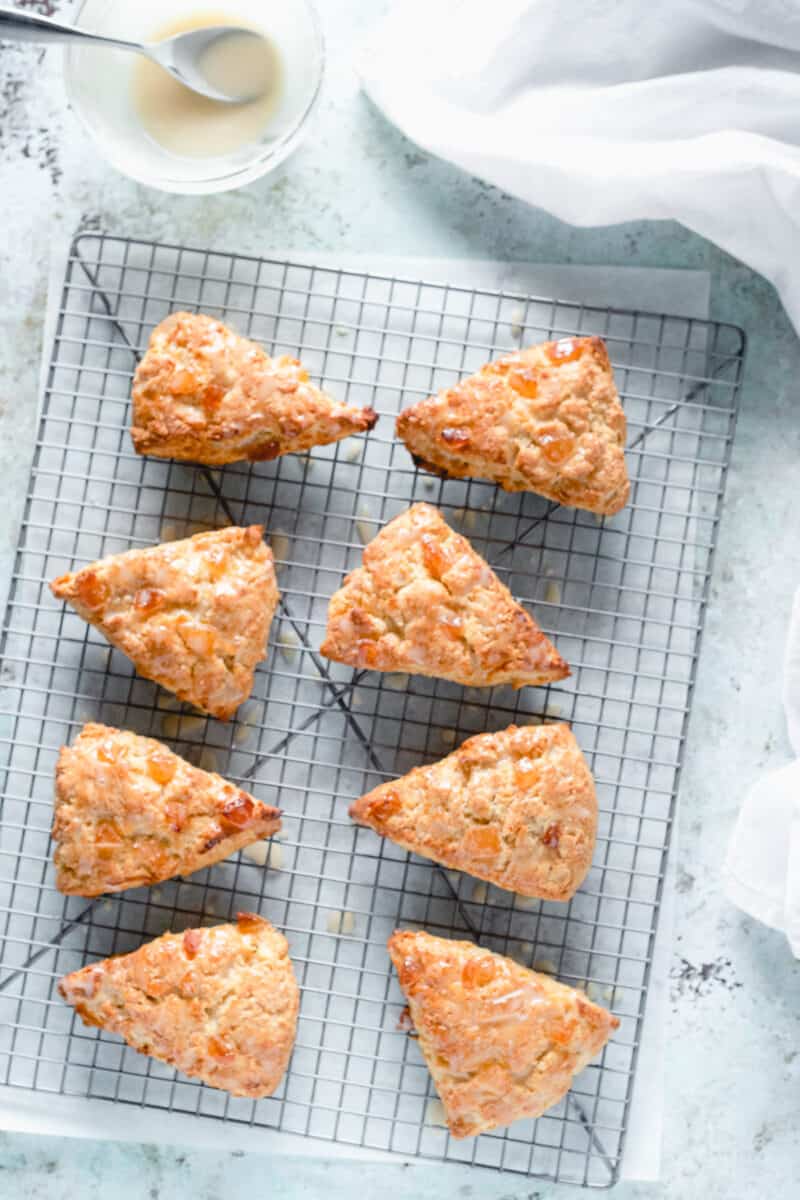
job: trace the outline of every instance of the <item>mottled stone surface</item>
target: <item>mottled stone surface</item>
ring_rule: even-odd
[[[797,518],[800,451],[800,348],[770,286],[713,246],[672,223],[634,223],[608,229],[576,230],[426,156],[390,128],[359,93],[350,60],[352,46],[381,9],[367,0],[324,0],[330,63],[318,118],[308,141],[277,174],[239,193],[205,199],[161,196],[124,180],[100,162],[64,102],[57,53],[14,47],[0,50],[0,204],[3,252],[0,339],[0,553],[5,564],[15,541],[31,449],[50,246],[81,225],[257,253],[286,248],[704,268],[713,272],[713,316],[743,324],[751,338],[747,381],[720,539],[683,781],[663,1183],[619,1186],[619,1200],[665,1197],[671,1200],[751,1200],[796,1194],[800,1160],[800,972],[781,936],[750,923],[720,895],[719,865],[742,791],[760,772],[785,762],[789,754],[778,691],[782,650],[793,587],[800,582],[800,523]],[[0,1196],[35,1198],[243,1199],[261,1191],[275,1200],[307,1194],[346,1197],[390,1192],[400,1200],[571,1196],[572,1190],[434,1165],[331,1167],[322,1160],[245,1157],[147,1147],[0,1135]],[[26,8],[66,13],[70,5],[29,2]]]

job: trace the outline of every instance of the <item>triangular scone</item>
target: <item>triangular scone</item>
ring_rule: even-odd
[[[309,382],[308,373],[296,359],[286,356],[272,359],[261,347],[207,315],[175,312],[159,324],[152,333],[149,346],[136,371],[133,389],[133,425],[130,433],[137,453],[219,465],[241,460],[261,461],[323,445],[372,428],[378,418],[373,410],[352,407],[336,401]]]
[[[628,501],[630,486],[624,455],[626,423],[605,345],[598,336],[549,342],[509,354],[482,367],[476,374],[402,412],[397,420],[397,432],[419,465],[450,477],[491,479],[508,491],[532,491],[562,504],[608,516],[618,512]]]
[[[181,699],[221,719],[228,720],[252,690],[255,667],[266,655],[269,629],[279,597],[271,550],[264,544],[262,526],[230,527],[143,549],[111,556],[54,580],[50,587],[56,597],[68,601],[84,619],[99,629],[109,641],[131,659],[138,673],[175,693]]]
[[[570,728],[564,724],[509,728],[472,737],[443,760],[381,785],[352,803],[350,817],[413,852],[527,897],[566,901],[576,892],[590,867],[596,838],[597,805],[593,778]]]
[[[350,573],[330,601],[326,636],[320,652],[329,658],[355,667],[438,677],[468,686],[543,684],[569,675],[569,668],[533,618],[518,603],[466,539],[450,529],[436,508],[421,502],[388,523],[364,550],[362,566]]]
[[[90,896],[153,884],[213,865],[241,848],[277,832],[281,825],[279,810],[261,802],[218,775],[193,766],[156,740],[98,724],[86,724],[72,746],[62,748],[56,770],[54,824],[56,884],[62,893]]]
[[[454,1138],[468,1137],[525,1118],[535,1118],[556,1104],[570,1088],[573,1079],[601,1050],[620,1021],[581,992],[469,942],[446,939],[420,931],[396,931],[389,940],[389,951],[419,1039],[419,1044],[444,1107],[447,1124]]]
[[[212,1086],[236,1096],[259,1098],[273,1093],[285,1073],[294,1042],[300,995],[285,939],[265,918],[239,913],[236,923],[167,933],[130,953],[96,962],[62,978],[58,987],[63,998],[74,1007],[85,1023],[122,1036],[130,1046]]]

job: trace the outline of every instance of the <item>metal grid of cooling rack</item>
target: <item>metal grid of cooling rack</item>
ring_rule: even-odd
[[[77,238],[69,258],[4,632],[0,730],[4,776],[0,860],[0,1083],[285,1130],[375,1149],[471,1163],[600,1187],[615,1181],[621,1158],[660,896],[742,366],[743,334],[731,326],[288,264],[90,234]],[[403,1004],[384,946],[397,925],[470,938],[580,986],[615,1010],[622,1024],[599,1062],[581,1074],[567,1100],[538,1120],[457,1143],[436,1121],[430,1077],[400,1018]],[[526,901],[407,854],[348,822],[348,802],[381,780],[437,758],[474,732],[557,717],[570,721],[597,779],[601,821],[594,867],[570,905]],[[302,989],[301,1021],[290,1070],[276,1096],[257,1102],[231,1098],[181,1076],[77,1021],[54,991],[58,977],[98,957],[131,950],[161,931],[229,918],[239,909],[260,911],[286,932]],[[392,414],[514,345],[579,332],[605,336],[628,417],[632,502],[608,521],[476,481],[441,481],[418,471],[393,435]],[[472,691],[442,681],[350,671],[319,658],[327,600],[378,528],[419,498],[437,504],[536,615],[574,669],[571,679],[547,689]],[[95,557],[231,522],[263,522],[275,551],[283,599],[252,698],[229,725],[196,716],[133,672],[127,660],[49,596],[47,580]],[[191,877],[90,902],[57,894],[48,855],[53,770],[59,748],[90,718],[162,738],[192,760],[217,770],[284,808],[285,840],[271,844],[266,866],[241,855]],[[332,394],[377,408],[382,418],[371,435],[273,462],[214,471],[134,456],[127,434],[131,373],[152,326],[177,307],[209,311],[276,351],[297,353]]]

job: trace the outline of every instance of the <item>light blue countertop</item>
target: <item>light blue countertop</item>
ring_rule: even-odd
[[[358,92],[350,50],[382,8],[365,0],[331,0],[323,5],[330,60],[320,109],[308,142],[275,175],[241,192],[210,198],[169,197],[144,190],[104,166],[64,105],[57,54],[13,46],[0,53],[0,213],[4,235],[0,332],[0,550],[5,560],[15,544],[32,440],[50,251],[80,226],[261,254],[286,249],[518,260],[702,268],[712,273],[712,316],[743,325],[751,341],[743,406],[733,457],[682,784],[677,906],[666,1079],[666,1118],[663,1179],[659,1185],[621,1184],[615,1193],[622,1200],[662,1197],[672,1200],[754,1200],[790,1196],[800,1177],[800,969],[780,936],[743,918],[720,894],[719,868],[738,802],[751,779],[789,759],[780,699],[780,667],[792,594],[800,579],[800,524],[797,520],[800,348],[770,285],[703,239],[672,223],[633,223],[607,229],[577,230],[421,153],[392,129]],[[434,1164],[351,1167],[317,1158],[259,1157],[0,1133],[0,1196],[63,1200],[208,1198],[295,1197],[393,1194],[399,1200],[578,1196],[574,1189]],[[66,14],[71,5],[42,3],[26,7]]]

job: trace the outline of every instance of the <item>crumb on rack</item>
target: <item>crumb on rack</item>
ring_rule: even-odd
[[[516,893],[515,896],[515,908],[528,911],[532,910],[536,907],[538,902],[535,898],[529,897]]]
[[[362,544],[366,544],[373,538],[373,529],[372,522],[362,518],[371,518],[370,510],[364,505],[359,505],[357,516],[362,519],[357,519],[355,523],[357,532]]]
[[[297,635],[291,629],[281,632],[277,640],[278,649],[282,656],[287,662],[292,663],[297,659],[300,645],[300,641]]]
[[[486,901],[488,893],[488,887],[486,883],[482,882],[477,882],[473,887],[471,896],[471,900],[475,903],[482,904]]]
[[[284,848],[274,842],[269,845],[267,860],[268,867],[276,870],[280,870],[284,867],[285,859]]]
[[[426,1106],[424,1123],[427,1125],[445,1127],[447,1125],[443,1103],[436,1097],[429,1100]]]
[[[561,600],[561,591],[560,582],[553,580],[549,580],[546,585],[544,598],[546,603],[555,604],[559,604]]]
[[[410,677],[406,674],[390,674],[385,676],[385,686],[393,690],[404,691],[408,686]]]
[[[521,338],[523,332],[525,319],[525,310],[520,306],[516,306],[510,314],[510,328],[512,336],[516,339]]]
[[[242,854],[256,865],[263,867],[267,865],[270,847],[268,841],[259,841],[243,848]]]
[[[338,934],[349,935],[354,931],[355,925],[355,918],[352,912],[346,910],[341,912],[337,911],[333,911],[328,914],[326,921],[326,927],[328,932],[332,934]]]
[[[353,463],[358,461],[362,456],[364,448],[363,444],[359,442],[355,442],[353,446],[349,448],[345,456],[346,461]]]
[[[544,958],[535,960],[533,964],[533,969],[538,972],[551,975],[555,975],[557,971],[556,965],[550,959]]]

